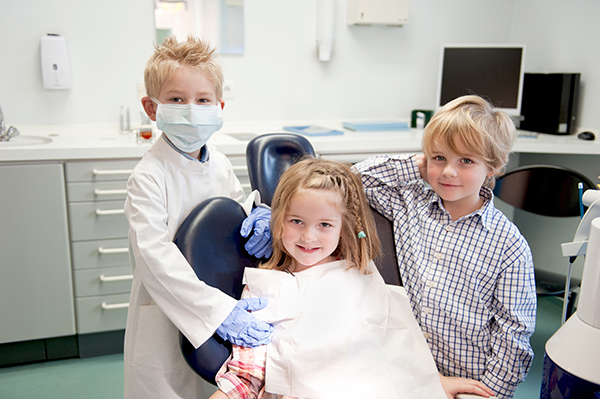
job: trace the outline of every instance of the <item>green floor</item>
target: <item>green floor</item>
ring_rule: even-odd
[[[32,398],[55,399],[69,399],[73,398],[82,399],[115,399],[123,397],[123,356],[121,354],[82,359],[72,359],[5,368],[0,369],[0,399],[28,399]],[[540,298],[538,305],[537,327],[534,335],[531,340],[536,356],[531,370],[526,381],[519,386],[514,399],[532,399],[539,398],[545,341],[559,328],[562,304],[560,300],[552,298]]]

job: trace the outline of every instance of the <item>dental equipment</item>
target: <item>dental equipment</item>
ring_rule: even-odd
[[[600,333],[600,190],[587,190],[582,197],[583,204],[589,207],[578,227],[573,242],[562,244],[562,252],[564,257],[575,257],[581,255],[586,255],[583,272],[580,297],[577,312],[546,342],[541,393],[540,399],[580,399],[587,398],[594,399],[600,397]]]

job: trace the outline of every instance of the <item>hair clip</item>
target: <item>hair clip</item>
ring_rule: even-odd
[[[364,231],[360,231],[358,234],[358,237],[359,239],[364,238],[366,237],[366,233],[365,235]]]

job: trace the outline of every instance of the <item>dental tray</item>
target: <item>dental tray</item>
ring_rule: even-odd
[[[302,134],[308,136],[318,136],[339,135],[343,135],[343,131],[332,129],[325,127],[318,126],[312,125],[308,125],[306,126],[284,126],[283,129],[291,132],[296,133]]]
[[[397,131],[410,130],[409,124],[405,122],[393,121],[370,121],[368,122],[343,122],[343,127],[347,129],[359,132],[368,131]]]

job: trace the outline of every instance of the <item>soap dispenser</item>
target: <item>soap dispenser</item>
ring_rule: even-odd
[[[56,34],[49,34],[41,38],[41,68],[44,88],[54,90],[71,88],[70,76],[68,62],[66,45],[64,37]]]

